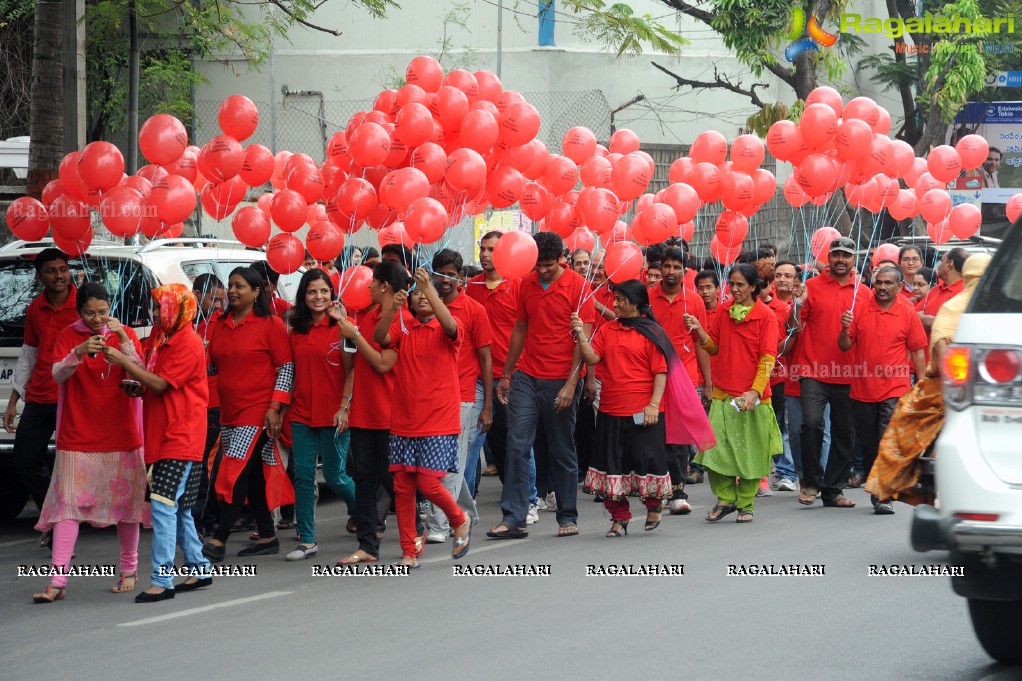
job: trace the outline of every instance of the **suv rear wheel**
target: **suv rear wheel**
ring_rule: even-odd
[[[1014,665],[1022,664],[1022,648],[1019,644],[1018,632],[1022,619],[1022,601],[1002,601],[982,600],[970,598],[968,601],[970,614],[975,633],[982,646],[990,656],[1002,663]]]

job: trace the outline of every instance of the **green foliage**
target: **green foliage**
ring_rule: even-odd
[[[0,0],[0,28],[4,28],[9,24],[25,17],[31,16],[34,12],[35,6],[35,0]]]
[[[441,35],[437,42],[437,48],[432,54],[442,65],[445,73],[455,69],[470,69],[476,62],[477,58],[476,49],[465,43],[457,53],[453,52],[454,46],[453,28],[469,31],[468,20],[471,15],[471,6],[466,2],[455,1],[444,15],[440,16],[442,23]],[[385,89],[398,89],[406,84],[404,74],[396,66],[388,65],[382,69],[376,81]]]
[[[914,56],[906,55],[906,62],[899,62],[890,54],[876,53],[857,61],[857,70],[873,70],[874,74],[870,78],[873,82],[886,88],[894,90],[907,85],[912,85],[918,77],[918,59]]]
[[[949,124],[972,96],[984,89],[987,65],[976,43],[988,34],[973,32],[969,34],[948,33],[934,35],[942,38],[932,43],[930,64],[924,76],[926,86],[925,99],[934,103],[939,107],[941,119]],[[981,16],[982,12],[976,0],[957,0],[944,5],[936,15],[950,17],[955,15],[971,19]]]
[[[711,26],[720,34],[725,45],[735,51],[737,57],[752,70],[756,76],[761,76],[767,65],[777,63],[776,50],[780,47],[781,37],[787,30],[790,16],[790,10],[794,3],[789,0],[711,0],[712,10]]]
[[[575,28],[575,34],[579,37],[596,42],[614,50],[619,57],[624,54],[639,55],[647,48],[658,52],[674,55],[679,53],[682,46],[689,44],[688,40],[670,30],[649,13],[638,17],[629,5],[622,3],[608,5],[601,0],[564,0],[564,6],[579,16],[580,22]]]

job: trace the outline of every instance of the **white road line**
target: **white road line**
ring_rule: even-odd
[[[493,540],[479,548],[476,548],[474,539],[467,558],[473,556],[479,553],[517,545],[527,540],[523,539],[513,540],[507,539]],[[419,560],[419,564],[427,564],[453,560],[448,549],[446,554],[431,558]],[[450,542],[446,542],[442,545],[430,545],[433,546],[450,546]]]
[[[35,542],[39,541],[38,537],[23,539],[0,543],[0,548],[5,547]]]
[[[238,599],[180,611],[143,619],[118,624],[118,626],[125,627],[137,626],[156,623],[207,612],[220,608],[229,607],[280,596],[289,595],[292,591],[276,591],[245,598]]]

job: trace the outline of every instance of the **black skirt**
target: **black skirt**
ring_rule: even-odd
[[[632,416],[621,417],[599,412],[597,416],[595,442],[582,491],[589,494],[597,494],[611,500],[623,500],[629,497],[670,499],[673,492],[667,463],[666,436],[663,413],[655,425],[647,426],[636,425]]]

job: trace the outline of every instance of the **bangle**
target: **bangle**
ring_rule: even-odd
[[[509,375],[507,374],[503,374],[500,376],[500,380],[505,380],[511,381],[512,379],[513,378]]]
[[[352,340],[354,340],[362,336],[362,335],[361,331],[357,328],[356,327],[355,333],[352,338]]]
[[[650,401],[649,406],[651,406],[657,409],[660,407],[659,403],[654,402]]]
[[[579,338],[578,343],[581,344],[589,344],[590,340],[580,335]]]

